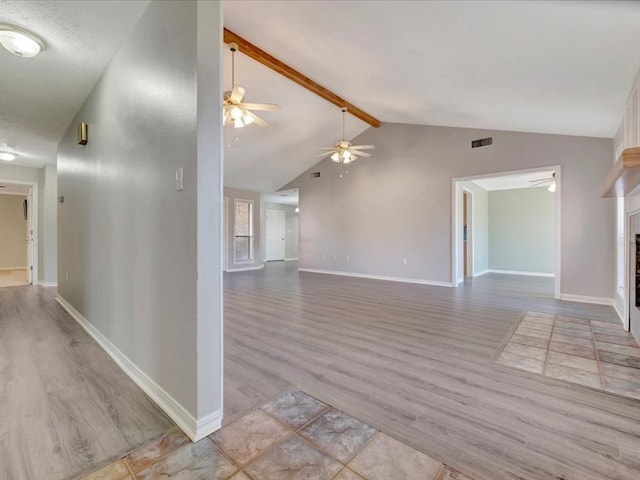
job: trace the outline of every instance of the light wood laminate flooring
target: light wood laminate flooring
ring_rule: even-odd
[[[292,385],[478,480],[529,479],[599,480],[640,478],[640,401],[495,364],[490,359],[512,327],[530,310],[606,322],[618,322],[613,308],[553,300],[553,279],[492,274],[465,281],[463,287],[455,289],[298,272],[294,262],[268,264],[263,271],[225,274],[225,423]]]
[[[55,300],[56,289],[29,286],[0,288],[0,480],[57,480],[71,477],[115,458],[169,431],[175,426],[116,365]]]

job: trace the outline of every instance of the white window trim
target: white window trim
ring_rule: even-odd
[[[246,199],[238,198],[234,199],[233,222],[233,261],[234,265],[245,265],[254,263],[254,225],[253,225],[255,218],[254,205],[254,201]],[[238,202],[242,202],[250,204],[250,222],[249,226],[250,230],[249,241],[249,259],[238,261],[236,257],[236,243],[237,239],[236,234],[236,224],[235,226],[237,206]]]

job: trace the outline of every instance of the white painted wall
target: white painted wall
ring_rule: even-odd
[[[24,216],[24,206],[25,196],[0,194],[0,269],[23,268],[27,267],[27,221]]]
[[[489,205],[489,269],[494,270],[553,274],[555,269],[555,209],[554,194],[544,187],[534,188],[515,189],[492,191],[488,193]]]
[[[221,223],[222,204],[221,129],[221,10],[219,1],[152,1],[130,36],[126,39],[58,145],[58,193],[64,196],[64,203],[59,205],[59,295],[88,321],[91,330],[117,351],[130,376],[143,385],[192,438],[198,438],[220,426],[222,410],[222,370]],[[79,121],[88,122],[88,145],[77,145],[76,126]],[[175,174],[178,167],[184,170],[184,191],[175,189]]]
[[[607,233],[613,230],[614,201],[599,198],[600,187],[611,165],[612,140],[608,139],[428,126],[383,124],[379,129],[370,128],[352,141],[358,144],[375,144],[372,158],[360,160],[350,167],[350,173],[341,179],[335,164],[329,160],[322,161],[284,187],[300,188],[300,262],[302,268],[342,271],[449,283],[451,279],[451,197],[452,179],[556,165],[562,167],[562,266],[561,293],[611,299],[613,295],[613,237]],[[492,146],[470,149],[470,141],[488,136],[495,138]],[[321,178],[310,178],[312,171],[321,171]],[[408,265],[403,265],[402,258],[408,258]]]

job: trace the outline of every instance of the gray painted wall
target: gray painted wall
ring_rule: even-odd
[[[26,196],[0,194],[0,269],[19,268],[23,268],[27,266],[27,221],[24,217],[23,204]]]
[[[460,182],[460,186],[469,191],[473,194],[473,245],[474,267],[474,276],[487,271],[489,267],[489,206],[488,199],[489,192],[472,182]],[[457,277],[462,278],[462,269]],[[463,268],[463,261],[459,268]]]
[[[542,273],[555,273],[555,207],[554,194],[544,187],[493,191],[489,192],[489,269],[494,270],[501,270]]]
[[[286,215],[285,218],[286,225],[285,240],[285,259],[294,259],[298,258],[298,213],[294,211],[297,207],[290,205],[271,203],[264,203],[265,210],[267,209],[284,211]]]
[[[163,389],[196,420],[221,410],[222,392],[221,361],[221,222],[222,200],[221,171],[221,11],[219,2],[168,1],[151,2],[135,29],[124,42],[58,145],[58,191],[65,199],[59,210],[59,294],[86,318],[141,371]],[[88,123],[89,140],[86,146],[77,145],[76,126],[80,120]],[[184,191],[175,189],[175,173],[177,168],[184,168]]]
[[[261,193],[253,191],[226,187],[224,189],[224,195],[228,200],[228,219],[227,242],[227,261],[229,270],[247,268],[258,267],[264,264],[263,257],[263,236],[261,231],[263,222],[263,209],[261,203]],[[234,236],[235,222],[234,207],[236,199],[253,201],[253,261],[236,263],[234,257]]]
[[[371,128],[354,139],[354,143],[376,145],[372,158],[360,160],[350,167],[348,175],[340,179],[338,169],[330,160],[322,161],[284,187],[300,189],[300,267],[409,278],[451,283],[452,179],[556,165],[561,165],[562,265],[561,293],[608,298],[613,298],[613,231],[614,207],[613,200],[599,198],[600,187],[611,165],[612,139],[607,139],[528,133],[398,124],[383,124],[379,129]],[[493,135],[493,146],[470,149],[471,140]],[[321,178],[310,178],[312,171],[321,171]],[[402,258],[408,258],[408,265],[403,265]]]
[[[42,262],[40,269],[40,274],[41,280],[47,284],[55,284],[57,281],[57,210],[58,206],[57,199],[57,170],[55,165],[48,165],[41,169],[42,194],[43,198],[41,203],[40,220],[42,227],[42,233],[41,237],[43,240],[40,245]]]
[[[57,203],[51,203],[51,196],[55,198],[57,187],[56,178],[50,174],[55,171],[55,166],[49,165],[43,168],[33,168],[2,164],[0,164],[0,179],[9,181],[28,182],[35,184],[38,192],[38,280],[52,283],[56,281],[57,272],[55,267],[57,260],[57,226],[55,221],[57,214]],[[49,181],[45,183],[45,172],[49,169]],[[45,223],[45,218],[50,219]]]

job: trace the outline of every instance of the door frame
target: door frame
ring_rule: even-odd
[[[530,173],[553,170],[555,174],[556,190],[554,194],[555,226],[555,248],[554,283],[554,299],[560,299],[561,293],[561,261],[562,257],[561,226],[561,205],[562,177],[560,164],[548,166],[517,170],[497,172],[465,177],[452,178],[452,185],[451,194],[452,198],[451,231],[451,240],[450,244],[451,250],[451,272],[450,277],[452,287],[458,287],[458,271],[461,259],[460,251],[462,247],[462,187],[461,183],[484,178],[490,178],[525,173]]]
[[[267,208],[265,211],[265,248],[264,250],[265,254],[264,261],[279,261],[286,260],[286,234],[287,230],[286,221],[286,212],[282,210],[271,209]],[[281,259],[269,260],[267,257],[268,231],[269,227],[269,212],[274,212],[280,215],[281,213],[284,217],[284,221],[283,250],[283,258]]]
[[[474,244],[475,240],[474,235],[474,197],[473,192],[465,187],[462,187],[463,199],[465,193],[467,196],[467,204],[466,208],[467,216],[467,243],[466,247],[467,265],[467,269],[468,273],[463,270],[463,281],[465,277],[472,277],[475,275],[474,260]]]
[[[39,283],[39,231],[38,226],[39,222],[38,195],[38,182],[32,182],[0,178],[0,182],[8,184],[21,185],[32,187],[32,203],[29,207],[28,220],[29,224],[28,228],[32,232],[33,240],[31,243],[31,254],[32,268],[30,272],[31,280],[31,284],[35,285]],[[27,265],[28,275],[30,265]],[[28,245],[26,249],[30,249]]]

